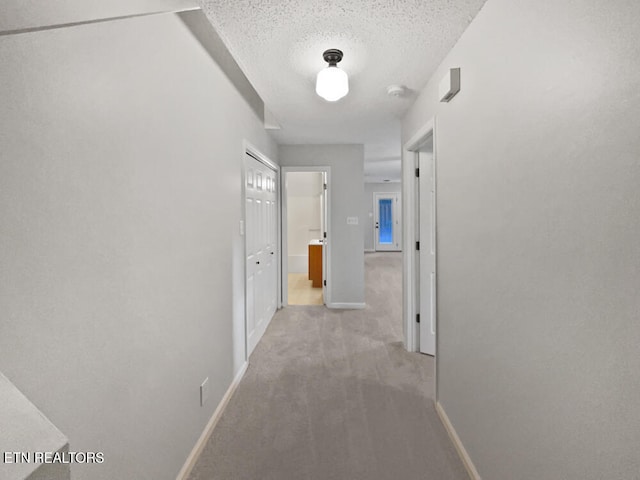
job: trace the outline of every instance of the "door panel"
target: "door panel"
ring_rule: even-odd
[[[275,171],[247,154],[245,162],[246,231],[246,317],[247,355],[250,355],[263,334],[277,307],[277,220],[276,179]]]
[[[401,210],[399,193],[374,193],[374,236],[375,251],[399,251],[401,242],[400,237],[401,228],[400,221]]]
[[[323,245],[322,248],[322,265],[323,297],[323,301],[325,304],[329,303],[328,296],[327,277],[328,279],[328,236],[329,238],[328,231],[329,227],[328,222],[328,176],[327,172],[322,172],[322,178],[323,186],[321,202],[321,233]]]
[[[420,276],[419,289],[420,296],[419,301],[420,322],[419,326],[420,352],[435,356],[436,350],[436,206],[436,181],[435,162],[432,153],[419,152],[419,167],[420,171],[419,184],[419,228],[420,250],[418,251]]]

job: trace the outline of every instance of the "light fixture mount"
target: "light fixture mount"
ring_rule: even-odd
[[[343,52],[338,49],[328,49],[323,53],[323,57],[326,62],[331,66],[335,66],[342,60],[343,56]]]

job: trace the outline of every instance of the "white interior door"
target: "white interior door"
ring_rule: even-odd
[[[436,202],[436,167],[433,154],[429,152],[419,152],[419,236],[420,248],[418,252],[420,277],[419,288],[419,307],[420,321],[419,328],[420,352],[434,356],[436,352]]]
[[[374,193],[374,229],[375,241],[374,243],[376,251],[399,251],[401,242],[400,237],[401,226],[400,225],[400,193]]]
[[[245,155],[245,168],[246,236],[246,319],[247,355],[250,355],[262,336],[277,307],[277,191],[276,172],[249,155]]]
[[[322,172],[322,178],[323,186],[321,204],[321,230],[323,246],[322,247],[322,264],[323,296],[324,303],[327,304],[327,274],[328,252],[328,177],[327,172]]]

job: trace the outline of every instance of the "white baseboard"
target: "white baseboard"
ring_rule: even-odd
[[[366,305],[365,303],[328,303],[327,306],[328,308],[337,309],[364,309]]]
[[[436,401],[435,406],[436,410],[456,449],[471,479],[472,480],[481,480],[480,476],[465,448],[457,434],[446,413],[440,403]]]
[[[185,463],[178,474],[176,480],[186,480],[191,472],[222,414],[245,373],[248,367],[248,362],[245,362],[235,377],[213,414],[195,445],[187,458]]]

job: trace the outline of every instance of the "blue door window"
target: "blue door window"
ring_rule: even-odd
[[[379,236],[378,240],[379,244],[393,244],[393,208],[392,199],[379,199],[379,227],[378,231]]]

